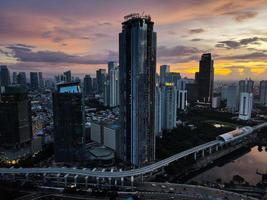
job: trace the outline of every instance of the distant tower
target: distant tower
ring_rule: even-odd
[[[264,105],[267,105],[267,80],[264,80],[260,81],[260,103]]]
[[[253,94],[251,93],[245,92],[241,92],[240,97],[240,102],[239,115],[239,119],[244,120],[249,120],[251,118],[251,114],[253,105]]]
[[[17,72],[13,72],[12,75],[12,83],[13,85],[17,84]]]
[[[55,145],[55,158],[57,162],[73,162],[77,161],[81,159],[81,154],[83,150],[83,125],[82,102],[82,98],[80,86],[80,83],[76,82],[72,83],[67,83],[59,84],[55,93],[53,93],[53,107],[54,123],[55,131],[54,135]]]
[[[85,75],[83,85],[84,83],[83,92],[85,96],[87,96],[93,93],[92,80],[91,76],[89,75]]]
[[[107,80],[105,86],[105,100],[106,98],[105,104],[110,107],[114,107],[119,105],[119,68],[117,63],[113,62],[109,62],[108,65],[108,75]]]
[[[122,31],[119,35],[119,55],[120,77],[120,111],[121,127],[125,140],[124,148],[125,152],[125,159],[134,165],[139,167],[155,160],[155,133],[154,129],[155,123],[155,85],[156,63],[156,34],[153,30],[153,26],[154,24],[149,16],[141,16],[137,14],[133,14],[125,17],[125,20],[122,24]]]
[[[161,89],[161,88],[157,83],[156,87],[155,96],[155,133],[157,136],[161,136],[162,132],[162,126],[161,122],[162,118],[162,107],[161,109],[162,104]]]
[[[36,72],[30,72],[30,80],[31,88],[34,89],[38,89],[39,87],[38,73]]]
[[[0,97],[0,136],[1,146],[6,146],[14,148],[15,147],[25,146],[26,144],[30,144],[32,137],[32,125],[31,106],[30,101],[28,97],[28,93],[25,87],[12,86],[4,87],[4,91]]]
[[[38,72],[39,88],[44,88],[44,83],[43,76],[42,72]]]
[[[177,101],[177,106],[178,104],[177,108],[184,111],[185,109],[186,111],[187,105],[187,91],[185,90],[178,90]]]
[[[240,80],[239,83],[239,93],[245,92],[249,93],[253,93],[254,83],[254,81],[250,79],[246,79],[244,80]]]
[[[213,66],[214,62],[210,53],[206,53],[208,54],[203,54],[199,63],[199,72],[196,76],[199,89],[199,101],[205,102],[207,103],[211,103],[213,95],[213,91],[214,73],[214,68]]]
[[[176,128],[177,107],[177,90],[173,83],[170,83],[166,82],[162,88],[162,92],[161,90],[162,95],[161,100],[162,98],[162,106],[161,104],[162,114],[161,118],[162,120],[162,129],[169,130],[174,128],[175,126]]]
[[[160,83],[163,85],[166,81],[166,77],[167,73],[171,72],[170,71],[170,66],[168,65],[161,65],[160,68]]]
[[[98,69],[96,72],[97,86],[97,90],[98,94],[102,95],[104,92],[104,86],[106,79],[106,69]]]
[[[68,71],[66,71],[63,73],[64,77],[64,82],[66,82],[67,83],[72,81],[72,77],[71,72],[69,69]]]
[[[17,84],[19,84],[25,86],[27,85],[26,73],[24,72],[19,72],[17,76]]]
[[[0,68],[0,86],[6,86],[10,85],[10,74],[8,69],[6,65],[1,65]]]

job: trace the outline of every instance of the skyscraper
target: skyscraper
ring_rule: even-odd
[[[244,80],[240,80],[239,83],[239,93],[245,92],[249,93],[253,93],[254,83],[254,81],[250,79],[246,79]]]
[[[227,85],[226,92],[226,98],[227,104],[226,106],[229,111],[234,112],[238,110],[238,106],[239,100],[238,102],[239,98],[238,87],[237,85],[229,85],[228,87]]]
[[[42,72],[38,72],[38,79],[39,83],[38,81],[39,85],[39,88],[44,88],[44,82]]]
[[[203,54],[199,63],[199,72],[197,76],[197,81],[199,89],[199,96],[198,100],[203,102],[210,103],[211,103],[213,95],[213,91],[214,73],[214,68],[213,66],[214,62],[210,53],[206,53],[208,54]]]
[[[96,71],[97,85],[97,91],[100,95],[103,94],[104,90],[104,86],[106,79],[106,69],[99,69]]]
[[[10,74],[8,69],[6,65],[1,65],[0,68],[0,86],[6,86],[10,85]]]
[[[165,83],[166,79],[167,72],[168,74],[170,71],[170,66],[168,65],[161,65],[160,68],[160,83],[163,84]]]
[[[82,97],[79,83],[73,82],[75,83],[67,83],[59,84],[57,88],[57,92],[53,93],[53,110],[55,133],[54,132],[55,148],[55,158],[57,162],[73,162],[77,161],[81,158],[81,154],[83,149],[83,126],[82,103]]]
[[[4,91],[1,95],[0,100],[0,137],[1,145],[11,147],[15,147],[19,148],[20,146],[25,144],[29,144],[32,138],[31,107],[30,101],[25,87],[12,86],[4,87]]]
[[[63,73],[64,77],[64,82],[66,82],[67,83],[72,81],[72,77],[71,72],[69,69],[68,71],[66,71]]]
[[[36,72],[30,72],[30,80],[31,88],[34,89],[38,89],[39,87],[38,73]]]
[[[114,107],[119,105],[119,68],[117,63],[113,62],[109,62],[108,65],[108,73],[107,80],[105,86],[105,103],[107,106]]]
[[[122,31],[119,35],[119,54],[120,76],[120,110],[121,128],[125,139],[124,143],[125,159],[136,166],[142,166],[147,163],[152,162],[155,158],[155,133],[154,129],[155,111],[155,84],[156,62],[156,33],[152,31],[154,23],[151,20],[150,16],[141,16],[138,14],[132,14],[125,17],[125,20],[122,24]]]
[[[162,132],[161,118],[162,118],[161,102],[162,102],[161,92],[161,88],[158,83],[156,86],[155,97],[155,133],[157,136],[161,136]]]
[[[17,84],[17,72],[13,72],[12,75],[12,83],[13,85]]]
[[[267,80],[264,80],[260,81],[260,103],[264,105],[267,105]]]
[[[25,72],[19,72],[17,76],[17,84],[19,84],[25,86],[27,85],[26,74]]]
[[[182,110],[186,110],[187,104],[187,91],[185,90],[178,90],[177,101],[178,109]]]
[[[84,83],[83,92],[85,96],[87,96],[93,93],[92,80],[92,79],[90,75],[85,75],[83,85]]]
[[[175,83],[170,83],[166,82],[162,88],[162,92],[161,90],[162,95],[161,99],[162,103],[161,107],[162,111],[161,110],[162,116],[161,115],[162,122],[162,129],[168,130],[172,129],[177,126],[176,125],[177,107],[177,90],[174,84]]]
[[[239,119],[244,120],[249,120],[251,118],[251,114],[253,105],[253,94],[251,93],[245,92],[241,92],[240,97],[240,102],[239,115]]]

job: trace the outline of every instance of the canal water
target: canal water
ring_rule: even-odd
[[[229,182],[232,180],[234,175],[238,175],[244,178],[245,180],[246,181],[252,185],[256,185],[257,183],[261,181],[261,176],[256,174],[257,170],[267,173],[267,151],[265,151],[265,147],[264,146],[260,152],[260,150],[258,146],[256,146],[252,148],[251,147],[250,151],[242,155],[241,155],[237,158],[228,162],[221,164],[223,165],[213,167],[189,180],[188,182],[195,181],[199,183],[217,182],[216,181],[217,179],[221,179],[222,183]]]

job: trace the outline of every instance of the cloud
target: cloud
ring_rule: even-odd
[[[196,28],[198,29],[191,29],[190,28],[189,33],[194,34],[202,33],[206,31],[205,30],[201,28]]]
[[[267,61],[267,54],[262,52],[252,52],[254,53],[242,54],[230,56],[223,56],[219,58],[221,59],[237,60],[246,60],[250,61],[252,60]]]
[[[267,42],[267,38],[256,37],[253,37],[249,38],[245,38],[238,41],[230,40],[223,41],[217,42],[219,43],[214,46],[220,48],[234,49],[241,48],[239,47],[246,46],[252,44],[260,44],[260,42]]]
[[[258,13],[255,11],[235,11],[231,12],[225,12],[224,15],[230,15],[234,16],[234,19],[238,22],[242,22],[253,18],[257,16]]]
[[[190,40],[194,42],[202,41],[204,39],[195,38]]]
[[[57,51],[33,51],[33,47],[29,46],[21,45],[12,45],[5,47],[8,49],[12,51],[13,55],[18,61],[25,62],[35,62],[56,63],[65,63],[86,64],[104,64],[108,62],[108,60],[117,60],[117,56],[116,52],[110,51],[107,52],[107,54],[100,55],[88,55],[84,56],[76,55],[70,55],[63,52]]]

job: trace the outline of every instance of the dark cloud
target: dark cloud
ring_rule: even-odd
[[[267,38],[253,37],[249,38],[245,38],[238,41],[231,40],[221,41],[217,44],[214,46],[220,48],[235,49],[239,48],[243,46],[246,46],[250,44],[260,44],[260,42],[267,42]]]
[[[202,33],[206,31],[205,30],[201,28],[196,28],[198,29],[191,29],[190,28],[189,33],[194,34]]]
[[[220,59],[224,59],[237,60],[253,60],[266,61],[267,59],[267,54],[266,54],[262,52],[252,52],[254,53],[243,54],[231,56],[226,56],[220,57]]]
[[[193,47],[178,45],[177,46],[169,48],[168,48],[164,46],[159,46],[157,50],[158,55],[160,63],[161,62],[166,62],[170,63],[185,62],[195,60],[197,60],[199,57],[199,53],[200,55],[203,51],[197,48]]]
[[[30,48],[25,47],[20,45],[11,45],[7,47],[6,48],[12,51],[14,58],[15,58],[19,61],[24,62],[34,62],[55,63],[66,63],[87,64],[106,64],[109,59],[116,60],[118,59],[114,57],[118,55],[112,51],[108,51],[106,55],[90,55],[84,56],[74,55],[70,55],[63,52],[57,51],[58,52],[50,51],[39,51],[35,52]]]
[[[242,22],[253,18],[257,16],[258,13],[255,11],[235,11],[231,12],[225,12],[224,15],[229,15],[234,16],[234,19],[238,22]]]
[[[204,39],[195,38],[190,40],[194,42],[202,41]]]

